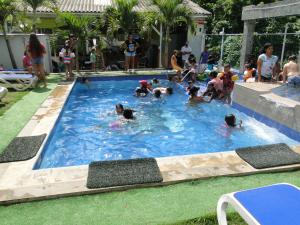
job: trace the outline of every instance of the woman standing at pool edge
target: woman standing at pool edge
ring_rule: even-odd
[[[44,60],[43,58],[45,53],[46,53],[44,45],[42,45],[38,39],[36,34],[32,33],[31,35],[30,33],[29,44],[27,47],[27,50],[30,55],[31,59],[32,59],[32,63],[35,75],[38,77],[38,80],[43,82],[44,83],[44,87],[47,87],[47,85],[44,68]]]
[[[261,54],[258,58],[257,64],[258,82],[267,82],[272,81],[272,78],[274,78],[276,74],[276,69],[278,65],[278,57],[273,55],[273,47],[271,43],[267,43],[264,45],[264,49],[263,54]]]
[[[122,45],[122,47],[126,50],[124,51],[125,57],[125,71],[128,71],[131,64],[133,71],[134,69],[134,62],[136,54],[136,50],[139,46],[139,45],[135,40],[134,42],[133,37],[130,33],[128,36],[128,38]]]

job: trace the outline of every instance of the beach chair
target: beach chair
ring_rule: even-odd
[[[4,83],[7,88],[12,88],[18,91],[23,91],[29,88],[33,88],[36,86],[38,79],[36,76],[29,74],[0,74],[0,83]]]
[[[249,225],[300,225],[300,189],[297,187],[290,184],[281,183],[283,184],[278,184],[247,190],[226,194],[219,199],[217,209],[217,213],[219,225],[227,225],[226,213],[226,209],[229,203],[234,208]]]
[[[6,96],[8,91],[7,88],[3,87],[0,86],[0,103],[2,99]]]

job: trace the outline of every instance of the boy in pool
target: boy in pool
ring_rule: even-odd
[[[227,125],[227,126],[232,128],[237,127],[241,128],[242,124],[242,120],[241,119],[237,125],[236,123],[236,119],[235,115],[231,114],[225,116],[225,121]]]
[[[155,88],[159,87],[160,84],[158,79],[156,78],[155,78],[150,82],[152,83],[150,83],[152,88]]]
[[[160,89],[155,89],[153,93],[154,97],[156,98],[160,98],[161,97],[161,93]]]

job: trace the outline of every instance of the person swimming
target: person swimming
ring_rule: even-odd
[[[159,90],[161,93],[161,94],[172,95],[173,93],[173,88],[169,87],[165,88],[166,87],[158,87],[160,88],[156,88],[153,90],[153,94],[155,94],[155,92]]]
[[[235,115],[231,114],[225,116],[225,121],[228,127],[241,127],[242,123],[242,121],[241,119],[237,125],[236,123],[236,119]]]
[[[136,118],[133,116],[133,110],[129,109],[125,109],[123,112],[123,117],[128,120],[132,120]]]
[[[151,82],[151,83],[152,88],[156,88],[159,87],[160,83],[158,79],[156,78],[154,78]]]
[[[200,88],[195,86],[193,86],[189,91],[189,96],[190,94],[189,101],[194,102],[204,102],[204,98],[202,96],[198,96],[198,92]]]
[[[154,97],[159,98],[161,97],[161,93],[160,89],[155,89],[154,94],[153,92]]]
[[[118,104],[114,107],[116,107],[116,112],[118,115],[122,115],[124,111],[124,108],[122,104]]]

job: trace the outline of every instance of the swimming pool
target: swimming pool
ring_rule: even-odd
[[[70,95],[45,145],[40,158],[35,166],[35,169],[82,165],[88,164],[92,161],[136,158],[147,157],[161,157],[227,151],[242,147],[284,142],[292,146],[299,143],[274,129],[219,101],[213,101],[209,104],[192,105],[187,103],[188,97],[182,87],[175,84],[171,84],[166,80],[160,80],[162,86],[170,86],[174,88],[174,94],[160,99],[155,99],[151,96],[140,98],[133,96],[134,90],[138,85],[138,81],[145,77],[115,77],[93,78],[88,85],[76,82]],[[122,103],[125,107],[129,107],[135,110],[136,120],[124,124],[120,127],[112,125],[121,118],[114,113],[116,103]],[[230,113],[235,114],[237,118],[243,120],[243,129],[229,129],[224,124],[224,116]]]

